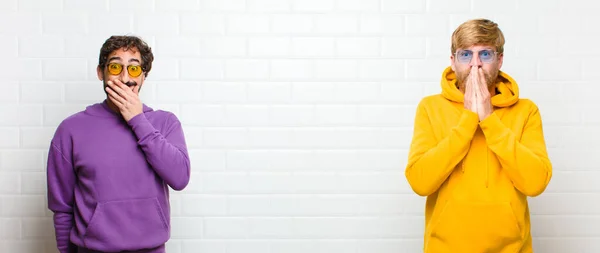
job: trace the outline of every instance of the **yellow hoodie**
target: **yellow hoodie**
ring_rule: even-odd
[[[517,83],[508,75],[500,70],[496,86],[497,94],[490,99],[495,109],[492,114],[480,122],[477,114],[463,108],[464,95],[456,88],[456,75],[449,66],[442,74],[442,93],[426,97],[419,103],[416,114],[413,136],[405,175],[414,192],[421,196],[427,196],[425,218],[424,253],[481,253],[485,252],[504,253],[533,253],[530,229],[530,218],[527,197],[539,195],[544,191],[552,176],[552,166],[548,157],[543,133],[541,117],[537,107],[531,100],[520,99]]]

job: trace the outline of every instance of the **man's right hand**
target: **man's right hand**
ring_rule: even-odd
[[[466,80],[465,87],[464,101],[464,105],[465,109],[469,110],[475,113],[478,113],[478,106],[477,93],[475,89],[477,88],[478,83],[476,83],[480,80],[478,80],[477,66],[473,66]]]

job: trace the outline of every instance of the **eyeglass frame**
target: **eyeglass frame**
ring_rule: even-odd
[[[473,58],[474,53],[473,50],[465,49],[459,49],[453,54],[455,57],[456,61],[462,64],[467,64],[471,62]],[[478,51],[477,52],[478,56],[482,63],[490,64],[491,63],[496,59],[499,52],[493,49],[483,49]],[[459,58],[458,53],[463,51],[468,51],[472,53],[468,61],[464,62],[460,61]],[[488,61],[484,61],[480,56],[481,52],[485,52],[483,51],[488,51],[492,53],[493,57]]]
[[[141,64],[137,65],[126,65],[116,62],[108,62],[105,67],[109,74],[114,75],[121,75],[125,68],[127,73],[130,77],[137,78],[141,76],[145,73],[145,69],[144,68]],[[117,64],[121,66],[121,70],[118,74],[114,74],[110,72],[109,67],[110,64]],[[140,67],[142,71],[140,73],[138,76],[135,76],[131,75],[129,68],[129,67],[134,66]]]

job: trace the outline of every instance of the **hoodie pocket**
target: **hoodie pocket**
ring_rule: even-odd
[[[431,233],[427,246],[427,252],[484,252],[507,253],[516,253],[523,245],[522,231],[519,226],[513,210],[508,202],[496,203],[477,203],[449,201],[442,212],[437,222],[432,229]]]
[[[169,237],[169,233],[168,224],[157,198],[149,198],[147,199],[136,199],[98,203],[90,221],[84,236],[83,241],[86,247],[93,250],[104,251],[115,251],[132,250],[156,247],[166,242]]]

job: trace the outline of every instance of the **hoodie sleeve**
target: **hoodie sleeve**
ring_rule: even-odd
[[[57,247],[60,253],[76,253],[76,246],[70,242],[70,233],[74,225],[73,215],[74,197],[74,193],[76,178],[73,166],[70,161],[70,152],[62,152],[52,141],[49,151],[47,165],[47,182],[48,208],[54,213],[53,218]]]
[[[536,196],[542,193],[548,185],[552,175],[552,166],[547,153],[543,132],[541,117],[537,106],[533,105],[530,111],[520,139],[507,127],[506,127],[495,112],[479,123],[485,136],[488,146],[497,156],[503,168],[517,189],[527,196]]]
[[[412,141],[409,152],[408,163],[405,171],[405,175],[413,191],[422,196],[427,196],[432,194],[438,190],[438,189],[451,173],[455,167],[464,157],[467,153],[471,142],[478,125],[478,117],[476,113],[463,109],[462,113],[457,125],[453,127],[448,135],[444,138],[438,141],[435,136],[433,131],[434,127],[431,122],[424,102],[422,101],[417,108]]]
[[[146,117],[144,113],[141,113],[128,121],[138,139],[138,143],[145,154],[146,159],[158,175],[173,189],[179,191],[184,189],[189,182],[190,176],[190,162],[182,127],[180,122],[174,114],[170,113],[167,120],[165,130],[162,132],[156,129]]]

